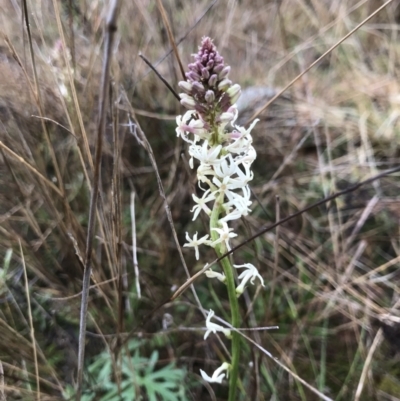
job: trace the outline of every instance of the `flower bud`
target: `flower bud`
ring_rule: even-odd
[[[217,74],[212,74],[214,75],[211,75],[208,81],[208,85],[211,87],[214,87],[216,85],[218,78]]]
[[[235,84],[232,86],[226,91],[231,100],[231,103],[234,104],[239,98],[241,94],[241,89],[240,85],[236,84]]]
[[[202,78],[207,79],[210,77],[210,73],[209,72],[206,68],[202,68],[201,73]]]
[[[223,79],[218,85],[218,89],[225,92],[226,91],[231,87],[232,83],[229,79]]]
[[[190,94],[192,90],[192,86],[193,87],[191,83],[186,81],[180,81],[178,84],[179,88],[183,90],[185,93]]]
[[[205,93],[205,89],[203,85],[199,82],[195,81],[192,86],[193,86],[193,92],[199,94],[203,94]]]
[[[208,90],[205,95],[205,98],[206,102],[210,104],[214,102],[215,100],[215,95],[214,91],[210,90]]]
[[[232,105],[231,99],[227,93],[225,92],[219,100],[219,104],[222,111],[223,112],[228,111],[229,109]]]
[[[180,94],[181,99],[180,103],[185,107],[189,109],[193,109],[196,105],[196,103],[194,99],[190,96],[186,94]]]
[[[229,66],[225,66],[222,70],[218,75],[219,79],[222,79],[227,77],[231,69],[231,67]]]
[[[199,81],[201,77],[194,71],[191,71],[185,74],[188,80],[193,82],[195,81]]]
[[[221,63],[222,64],[215,65],[214,69],[212,70],[217,74],[218,74],[224,69],[224,65]]]
[[[219,121],[226,124],[234,120],[235,116],[233,113],[227,112],[225,112],[221,114],[219,118]]]

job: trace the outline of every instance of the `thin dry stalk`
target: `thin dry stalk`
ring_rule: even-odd
[[[31,308],[30,295],[29,284],[28,280],[26,267],[24,255],[21,243],[19,240],[19,244],[22,261],[24,274],[25,284],[25,288],[27,300],[28,308],[28,312],[30,328],[30,332],[32,344],[34,361],[35,366],[36,384],[36,388],[37,400],[39,401],[41,400],[40,389],[40,382],[38,362],[37,355],[36,343],[35,332],[33,324],[32,310]]]
[[[1,141],[0,142],[0,147],[4,150],[15,159],[27,168],[43,182],[61,197],[63,196],[62,193],[58,187],[56,186],[49,180],[40,173],[36,168],[32,166],[21,157],[9,148]]]
[[[0,360],[0,401],[6,401],[5,388],[4,377],[4,373],[3,366]]]
[[[66,50],[68,49],[60,16],[60,12],[59,7],[57,0],[53,0],[53,4],[57,25],[58,30],[62,43],[62,47],[65,65],[66,65],[68,73],[68,77],[74,105],[74,110],[76,111],[82,138],[84,142],[84,145],[87,159],[89,163],[91,170],[93,170],[93,160],[91,155],[87,136],[79,103],[75,85],[74,80],[72,68],[71,68],[68,55]]]
[[[182,62],[181,61],[172,31],[166,12],[161,0],[157,0],[157,4],[162,17],[162,19],[166,28],[171,46],[172,46],[174,53],[179,65],[180,71],[184,80],[186,80],[185,73]]]
[[[272,282],[275,283],[277,275],[277,273],[279,262],[279,242],[280,226],[279,224],[276,228],[275,232],[274,245],[274,268]],[[275,213],[276,215],[276,222],[279,222],[280,218],[280,196],[276,195]],[[271,289],[268,305],[268,313],[270,313],[272,305],[275,287],[275,284],[272,284]]]
[[[355,396],[354,401],[359,401],[361,396],[362,391],[371,365],[373,356],[375,352],[380,344],[383,338],[383,336],[382,329],[379,329],[370,348],[366,359],[363,368],[357,388]]]
[[[33,72],[35,87],[35,91],[34,95],[36,100],[39,111],[41,117],[44,117],[44,111],[42,99],[40,90],[38,77],[33,49],[31,32],[30,28],[29,15],[26,0],[23,0],[24,20],[26,27],[28,38],[29,48]],[[55,153],[54,148],[51,142],[49,133],[46,124],[42,118],[41,121],[42,128],[56,175],[60,190],[62,193],[64,199],[64,186],[62,177],[57,159]]]
[[[139,276],[139,270],[137,256],[137,242],[136,231],[135,208],[135,194],[133,191],[131,194],[130,211],[131,215],[132,233],[132,254],[133,262],[135,277],[135,281],[138,299],[142,298],[141,297],[141,292]]]
[[[101,82],[101,90],[99,110],[99,117],[96,146],[94,169],[93,183],[91,195],[85,257],[85,268],[83,277],[80,321],[79,342],[78,362],[77,383],[77,391],[76,400],[80,401],[82,392],[82,386],[85,344],[87,317],[88,300],[90,283],[91,271],[94,230],[100,177],[100,171],[102,154],[103,138],[105,130],[110,77],[110,71],[115,34],[117,30],[117,22],[119,7],[119,0],[113,0],[110,5],[106,21],[106,38],[105,43],[103,68]]]

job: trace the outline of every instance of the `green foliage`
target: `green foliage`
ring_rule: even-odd
[[[104,352],[95,358],[88,368],[93,385],[85,390],[81,401],[90,401],[94,400],[103,401],[129,401],[133,400],[166,401],[186,401],[184,385],[185,373],[184,369],[176,368],[173,362],[157,370],[156,367],[159,357],[158,351],[154,349],[149,358],[140,356],[140,341],[133,340],[128,343],[128,350],[123,349],[121,353],[120,362],[116,364],[113,363],[112,358],[108,352]],[[68,386],[64,393],[64,399],[73,399],[75,393],[72,387]],[[120,378],[120,386],[118,386],[115,376],[115,370],[118,370]]]

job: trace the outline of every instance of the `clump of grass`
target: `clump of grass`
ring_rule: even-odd
[[[4,372],[4,386],[0,379],[0,399],[58,399],[76,379],[80,300],[93,164],[104,34],[103,7],[99,2],[70,8],[46,0],[40,9],[28,4],[36,83],[25,23],[21,23],[22,10],[15,3],[2,4],[0,51],[0,334],[0,359]],[[217,367],[222,359],[214,342],[202,342],[203,332],[187,329],[203,327],[203,318],[189,292],[149,314],[186,280],[147,150],[138,144],[132,124],[135,117],[151,146],[179,241],[183,244],[185,231],[195,232],[190,212],[194,181],[182,144],[175,138],[174,121],[180,106],[173,96],[139,58],[140,51],[175,88],[180,76],[158,8],[140,2],[123,4],[119,20],[106,119],[99,202],[97,207],[87,327],[86,361],[96,360],[106,347],[115,360],[130,352],[123,343],[133,336],[168,337],[161,347],[156,371],[171,362],[188,370],[186,383],[199,379],[195,373],[207,364]],[[246,293],[240,305],[244,328],[279,325],[279,330],[250,332],[248,336],[331,400],[395,398],[398,373],[393,357],[399,347],[382,324],[383,314],[395,326],[398,290],[395,279],[399,253],[398,232],[398,174],[393,174],[310,210],[258,238],[234,253],[238,263],[249,255],[258,259],[268,289]],[[252,189],[258,205],[237,229],[246,239],[265,226],[310,204],[398,164],[398,73],[399,47],[396,28],[399,14],[393,1],[297,81],[262,114],[253,135],[258,155]],[[202,0],[193,4],[172,1],[164,6],[181,57],[186,63],[204,35],[221,38],[218,47],[232,67],[232,80],[245,86],[273,88],[243,106],[243,115],[249,117],[326,51],[377,9],[376,2],[274,2],[254,1],[250,3],[218,2],[200,18],[211,4]],[[247,373],[238,384],[240,399],[313,399],[309,389],[270,360],[256,345],[246,342],[241,369]],[[227,301],[222,287],[198,280],[199,298],[204,309],[217,305],[216,313],[223,317]],[[224,399],[227,389],[197,386],[188,390],[188,399]],[[137,251],[141,296],[137,292],[131,252]],[[130,212],[131,192],[135,193],[136,232],[132,234]],[[192,276],[200,269],[190,252],[183,254]],[[123,382],[116,362],[113,381],[118,386]],[[152,350],[142,345],[139,356],[151,359]],[[35,339],[29,325],[28,294]],[[24,256],[29,290],[24,287]],[[133,234],[136,238],[136,250],[131,247]],[[37,350],[36,374],[33,343]]]

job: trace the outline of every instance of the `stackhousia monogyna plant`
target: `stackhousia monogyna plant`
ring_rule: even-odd
[[[210,233],[198,238],[197,231],[192,237],[186,232],[187,243],[183,246],[194,248],[196,259],[199,259],[199,245],[213,246],[219,258],[230,249],[230,240],[237,235],[228,223],[250,213],[251,201],[248,183],[253,177],[251,166],[256,157],[256,152],[252,144],[251,130],[258,120],[254,121],[248,129],[235,124],[238,114],[236,103],[241,93],[239,84],[233,84],[229,78],[230,67],[226,65],[210,38],[205,37],[186,74],[187,81],[179,82],[179,86],[184,93],[180,94],[182,105],[189,109],[182,117],[178,115],[176,133],[189,144],[190,168],[197,166],[198,186],[203,193],[201,197],[192,194],[195,205],[192,210],[194,220],[202,213],[206,214],[210,221]],[[210,278],[215,278],[225,283],[227,288],[231,310],[231,323],[233,328],[238,328],[240,324],[239,308],[237,299],[242,293],[249,282],[253,284],[256,277],[265,285],[255,266],[250,263],[232,266],[228,258],[223,258],[221,262],[223,267],[223,272],[208,269],[205,274]],[[207,331],[204,336],[205,340],[211,332],[221,332],[232,340],[230,363],[225,362],[210,376],[201,369],[202,378],[209,382],[221,383],[225,376],[229,377],[229,400],[234,400],[237,384],[240,343],[240,338],[237,332],[211,322],[214,312],[210,309],[206,322]],[[238,277],[239,285],[235,283],[234,269],[242,269]]]

